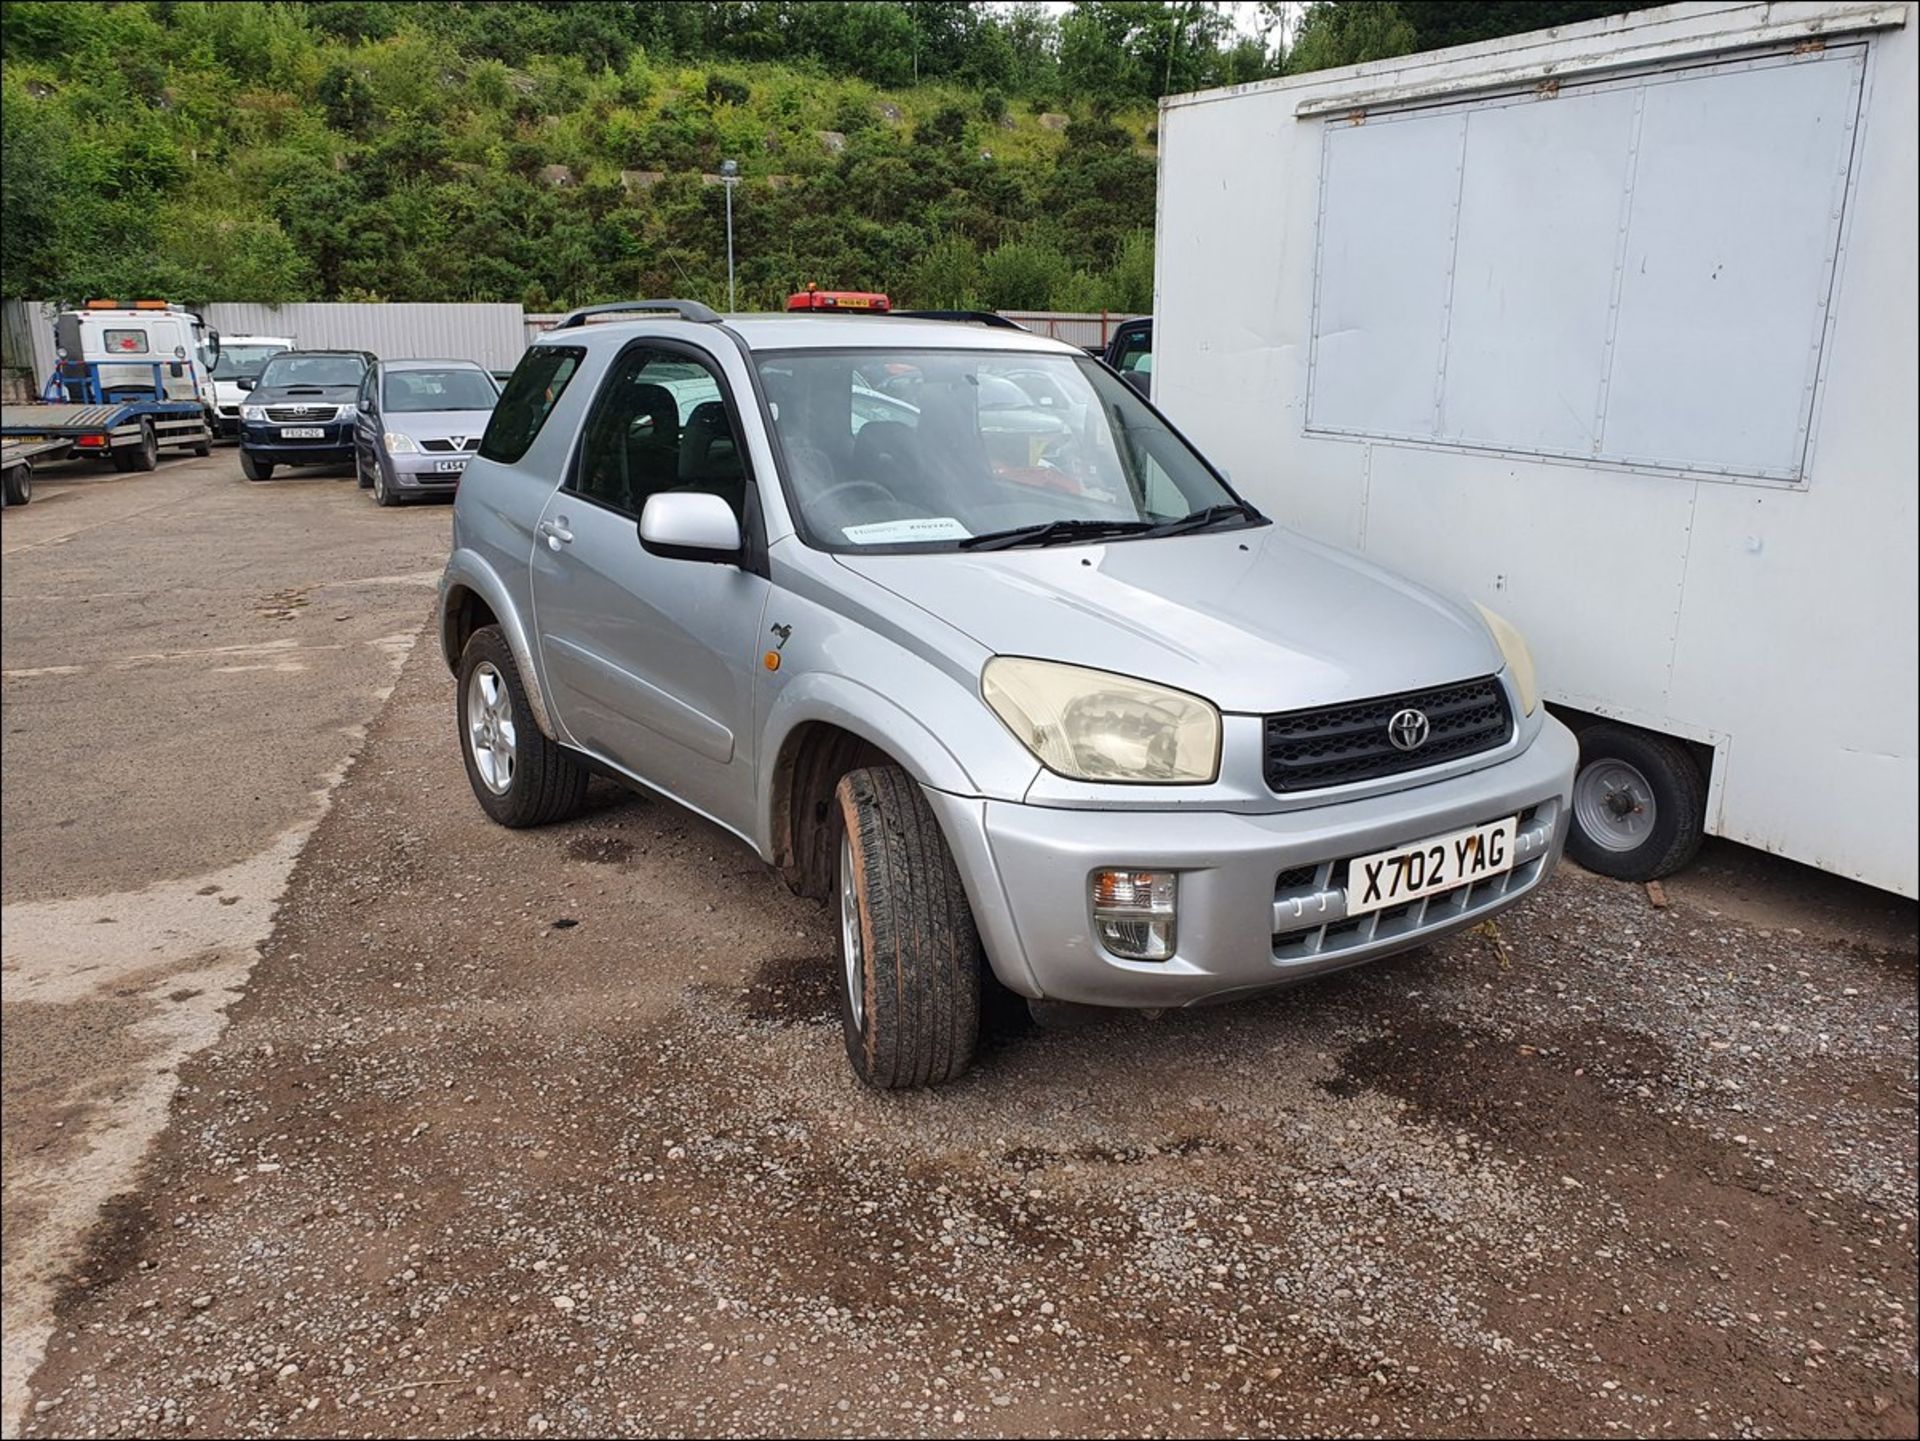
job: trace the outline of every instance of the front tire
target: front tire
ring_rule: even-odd
[[[354,454],[354,463],[356,483],[360,490],[370,490],[373,483],[362,460],[360,450],[356,447]]]
[[[375,503],[383,508],[395,505],[398,499],[387,483],[384,469],[377,455],[373,459],[371,486]]]
[[[1567,854],[1584,868],[1618,879],[1642,882],[1670,875],[1693,859],[1704,838],[1706,784],[1688,748],[1668,736],[1603,722],[1580,732],[1580,763],[1575,778]]]
[[[584,800],[589,774],[571,753],[544,735],[534,718],[511,651],[499,626],[493,624],[474,631],[461,654],[456,702],[458,731],[469,782],[481,806],[494,821],[510,828],[524,828],[563,820],[577,813]]]
[[[275,469],[272,463],[257,461],[251,453],[243,448],[239,451],[242,472],[247,480],[257,482],[270,480]]]
[[[836,790],[838,948],[843,1033],[850,1062],[861,1081],[880,1090],[919,1087],[956,1079],[970,1067],[979,1036],[985,955],[956,867],[924,793],[903,769],[889,765],[856,769],[841,779]]]

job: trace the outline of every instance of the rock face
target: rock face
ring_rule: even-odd
[[[553,188],[564,188],[572,186],[575,182],[575,176],[570,167],[562,164],[551,164],[543,167],[540,173],[542,181]]]
[[[1064,131],[1069,122],[1069,116],[1061,113],[1049,112],[1037,116],[1038,123],[1043,129],[1051,131]]]
[[[899,106],[888,102],[878,102],[874,107],[876,115],[885,123],[892,126],[899,126],[903,121],[903,116]]]
[[[843,132],[828,130],[816,132],[824,149],[830,154],[838,154],[844,151],[847,138]]]
[[[620,171],[620,183],[629,194],[650,189],[665,179],[665,171],[629,169]]]

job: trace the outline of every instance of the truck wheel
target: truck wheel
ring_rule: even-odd
[[[918,1087],[953,1080],[969,1069],[979,1035],[985,955],[958,873],[933,813],[918,785],[898,766],[859,768],[842,777],[837,788],[839,957],[843,1033],[850,1062],[861,1081],[880,1089]]]
[[[270,479],[274,470],[273,463],[257,461],[251,453],[242,448],[240,452],[241,467],[245,478],[251,481],[265,481]]]
[[[213,427],[209,421],[200,438],[191,445],[190,452],[194,457],[202,458],[211,456],[213,448]]]
[[[1668,875],[1694,858],[1704,837],[1706,785],[1699,768],[1686,747],[1669,737],[1620,725],[1598,723],[1580,732],[1580,762],[1573,788],[1572,821],[1567,842],[1568,855],[1585,868],[1618,879],[1643,882]]]
[[[489,817],[509,828],[523,828],[564,820],[577,812],[584,800],[589,774],[571,753],[545,736],[533,716],[510,648],[499,625],[476,629],[465,645],[460,661],[456,707],[463,758],[474,794]]]
[[[143,419],[140,423],[140,439],[135,446],[116,449],[116,459],[123,451],[127,456],[127,469],[138,472],[151,472],[157,468],[159,451],[158,440],[151,420]]]
[[[7,467],[4,473],[4,505],[9,506],[23,506],[30,502],[32,493],[31,466],[25,463]]]

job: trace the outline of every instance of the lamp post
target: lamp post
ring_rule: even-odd
[[[728,286],[728,312],[735,312],[735,275],[732,192],[738,181],[738,164],[729,158],[722,162],[720,171],[726,195],[726,219]]]

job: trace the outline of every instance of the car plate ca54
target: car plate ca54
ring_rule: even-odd
[[[1349,861],[1346,915],[1361,915],[1453,889],[1512,869],[1517,818],[1510,817]]]

